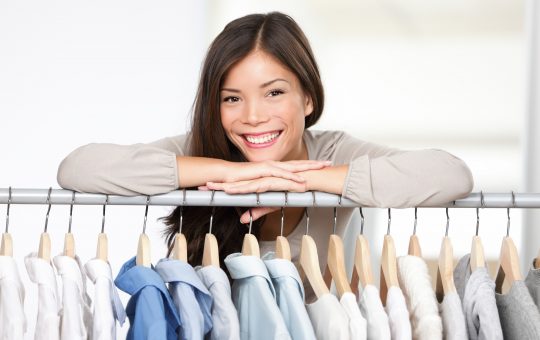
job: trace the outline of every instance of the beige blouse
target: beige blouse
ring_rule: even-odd
[[[362,206],[389,208],[401,208],[442,204],[467,196],[473,188],[473,179],[470,170],[462,160],[443,150],[430,149],[407,151],[359,140],[341,131],[317,131],[305,130],[303,137],[310,160],[331,160],[334,165],[348,164],[349,168],[342,192],[343,197],[353,200]],[[176,155],[189,156],[190,133],[161,139],[153,142],[124,145],[105,143],[92,143],[79,147],[68,155],[59,165],[57,180],[62,188],[81,192],[126,195],[152,195],[164,193],[178,189],[182,180],[178,173]],[[326,264],[327,242],[333,226],[333,208],[318,208],[310,213],[310,234],[317,243],[322,269]],[[354,208],[342,208],[339,213],[336,234],[344,236]],[[288,236],[293,259],[299,254],[300,239],[303,233],[303,228],[297,228]],[[273,242],[261,242],[261,253],[273,247]],[[305,222],[304,217],[298,225],[303,226]]]

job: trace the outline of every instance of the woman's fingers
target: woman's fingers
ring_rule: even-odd
[[[280,209],[280,207],[253,207],[255,208],[251,208],[251,214],[253,221],[254,221],[265,215]],[[240,222],[245,224],[250,222],[249,221],[250,217],[250,214],[249,209],[242,214],[240,218]]]
[[[295,161],[279,162],[275,162],[275,166],[288,171],[293,172],[299,172],[311,170],[318,170],[328,166],[332,165],[331,161],[312,161]]]
[[[331,164],[329,161],[321,161],[305,160],[303,161],[289,161],[285,162],[275,161],[269,161],[249,163],[239,163],[232,169],[224,182],[236,182],[245,180],[249,180],[266,177],[275,177],[295,181],[300,183],[305,182],[305,178],[296,172],[321,169]]]
[[[206,187],[210,190],[222,190],[229,194],[256,193],[272,191],[306,192],[307,188],[306,183],[299,183],[294,181],[281,178],[271,177],[265,177],[258,179],[228,183],[223,183],[207,182]]]

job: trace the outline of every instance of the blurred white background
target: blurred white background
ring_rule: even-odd
[[[524,147],[527,124],[527,7],[525,1],[426,1],[367,0],[303,1],[114,1],[0,1],[0,188],[57,188],[56,171],[61,160],[76,147],[92,142],[132,143],[145,142],[186,132],[201,65],[208,45],[229,21],[246,14],[278,10],[291,15],[300,25],[310,40],[320,67],[326,93],[325,115],[314,128],[344,130],[359,138],[404,149],[437,148],[446,150],[463,159],[471,168],[475,181],[474,192],[522,192],[526,190],[525,170],[528,165]],[[28,339],[32,338],[36,310],[37,290],[28,279],[23,261],[25,254],[37,250],[47,206],[12,205],[10,215],[10,228],[14,241],[14,251],[26,289]],[[109,236],[111,264],[115,275],[126,260],[135,254],[145,208],[110,206],[107,210],[106,231]],[[101,206],[74,206],[73,227],[79,255],[84,262],[94,256],[97,236],[101,226]],[[436,258],[446,222],[445,209],[419,209],[418,234],[426,258]],[[483,209],[480,213],[480,231],[487,257],[495,261],[506,226],[506,209]],[[450,231],[456,259],[469,252],[476,221],[475,209],[452,209]],[[398,255],[405,254],[413,223],[414,209],[393,210],[392,228]],[[512,223],[511,233],[522,256],[523,270],[540,245],[537,237],[523,247],[527,234],[523,232],[521,210],[511,211]],[[63,236],[68,227],[69,206],[52,206],[49,225],[54,255],[62,250]],[[386,225],[386,210],[369,209],[365,233],[371,238],[375,266]],[[155,219],[168,213],[170,208],[150,207],[148,229],[152,241],[154,262],[166,252],[160,234],[162,227]],[[118,332],[125,335],[127,325]],[[6,211],[2,204],[0,219]]]

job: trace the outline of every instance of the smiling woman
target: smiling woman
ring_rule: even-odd
[[[274,12],[267,14],[253,14],[235,20],[228,24],[212,43],[205,59],[194,105],[190,131],[184,135],[169,137],[147,144],[122,145],[102,143],[93,143],[78,148],[68,155],[59,166],[58,181],[63,188],[79,191],[126,195],[163,193],[181,188],[198,188],[202,190],[222,190],[230,194],[272,191],[290,191],[299,192],[314,190],[340,194],[365,206],[392,207],[411,207],[421,205],[440,204],[466,196],[472,190],[473,182],[469,169],[460,159],[444,151],[431,149],[406,151],[362,141],[339,131],[313,131],[308,129],[320,119],[324,104],[324,94],[318,68],[307,38],[293,19],[283,13]],[[214,218],[218,222],[212,230],[220,244],[220,259],[240,250],[243,236],[247,230],[242,224],[248,222],[248,213],[233,207],[216,208]],[[190,264],[196,265],[201,263],[204,237],[208,230],[210,207],[186,207],[183,212],[183,231],[187,239]],[[254,221],[253,233],[264,242],[263,249],[273,247],[271,242],[280,232],[279,216],[273,208],[257,207],[252,209]],[[310,233],[317,242],[321,266],[326,264],[326,246],[332,209],[319,209],[311,216]],[[304,209],[287,207],[284,234],[288,236],[293,260],[297,260],[301,235],[299,226]],[[170,248],[179,229],[179,207],[165,219],[167,240]],[[335,231],[343,236],[353,209],[343,208]]]

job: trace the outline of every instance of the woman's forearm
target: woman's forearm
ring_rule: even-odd
[[[177,156],[176,158],[178,173],[179,188],[186,188],[200,186],[204,185],[208,182],[222,182],[225,177],[227,165],[232,162],[219,159],[201,157]]]
[[[307,189],[311,191],[319,191],[337,194],[342,194],[343,188],[348,170],[348,165],[341,165],[339,166],[334,166],[328,167],[318,170],[311,170],[298,173],[307,180]]]

